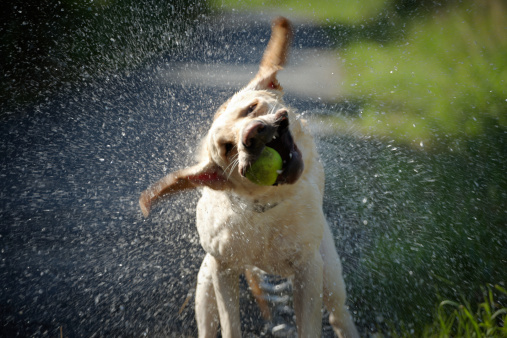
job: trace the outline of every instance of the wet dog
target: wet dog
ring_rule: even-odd
[[[249,283],[256,284],[252,272],[262,270],[270,274],[292,277],[297,329],[300,337],[319,337],[321,333],[323,302],[330,313],[330,322],[339,337],[357,337],[358,333],[345,305],[346,294],[341,265],[330,229],[323,214],[324,170],[317,153],[315,144],[303,120],[283,103],[283,89],[276,78],[286,61],[292,32],[290,22],[284,18],[277,18],[273,24],[271,37],[256,75],[247,86],[235,94],[219,108],[201,147],[198,164],[167,175],[141,194],[140,205],[144,215],[148,216],[152,204],[162,196],[200,187],[203,192],[197,206],[197,227],[201,244],[206,253],[198,275],[195,310],[200,337],[216,337],[219,321],[223,337],[241,337],[239,302],[239,275],[247,270]],[[273,186],[257,186],[245,177],[247,170],[257,159],[265,146],[273,147],[280,155],[284,163]]]

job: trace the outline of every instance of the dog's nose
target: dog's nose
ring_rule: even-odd
[[[275,117],[276,121],[281,121],[287,119],[288,119],[288,111],[284,108],[282,108],[275,113]]]
[[[243,145],[247,148],[255,148],[259,140],[263,138],[262,136],[266,131],[266,126],[264,122],[258,120],[254,120],[245,127],[243,134],[242,141]]]

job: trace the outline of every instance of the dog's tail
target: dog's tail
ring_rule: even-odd
[[[264,320],[268,321],[272,319],[270,309],[263,290],[260,285],[261,283],[261,273],[257,269],[253,268],[245,268],[245,277],[248,283],[250,289],[259,307],[262,316]]]

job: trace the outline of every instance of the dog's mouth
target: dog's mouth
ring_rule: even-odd
[[[249,151],[251,163],[255,162],[265,146],[271,147],[279,153],[282,159],[282,168],[278,173],[278,177],[274,184],[275,186],[281,184],[294,184],[299,178],[304,170],[304,165],[301,152],[294,141],[289,128],[289,118],[286,110],[281,110],[274,114],[274,123],[269,126],[263,126],[260,131],[255,132],[263,135],[256,137],[256,142],[261,141],[254,146],[250,145],[250,151]],[[240,170],[243,177],[250,164]]]
[[[273,148],[280,154],[283,162],[282,171],[278,176],[275,185],[280,184],[292,184],[296,182],[302,174],[304,166],[301,153],[293,139],[289,129],[289,120],[287,116],[281,118],[272,140],[266,143],[266,146]]]

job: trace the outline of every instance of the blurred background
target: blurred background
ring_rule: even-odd
[[[343,261],[351,311],[363,336],[379,334],[417,336],[436,334],[445,327],[457,335],[456,323],[445,323],[460,303],[494,334],[502,335],[505,314],[492,315],[506,306],[507,246],[507,4],[501,0],[431,1],[427,0],[261,1],[66,0],[41,2],[5,0],[0,5],[0,139],[0,336],[54,336],[153,335],[195,336],[192,291],[202,255],[194,224],[195,195],[179,196],[159,208],[149,220],[143,220],[137,206],[138,193],[166,173],[193,162],[193,149],[220,103],[244,85],[255,70],[269,36],[270,22],[277,14],[293,20],[295,32],[291,62],[280,76],[287,102],[310,120],[327,173],[325,211]],[[243,330],[251,335],[290,336],[294,331],[277,331],[263,321],[246,291]],[[289,327],[294,318],[280,314]],[[488,320],[483,317],[487,303],[491,313]],[[332,335],[325,325],[323,335]],[[455,305],[438,305],[449,300]]]

